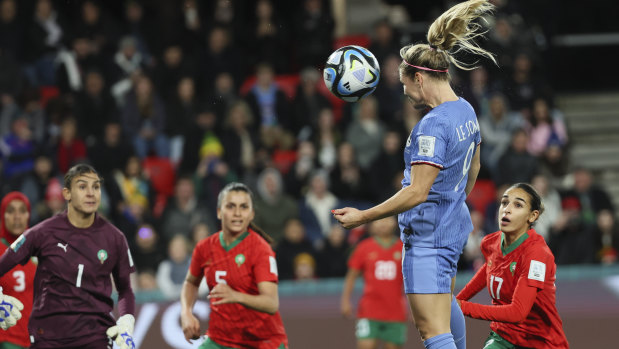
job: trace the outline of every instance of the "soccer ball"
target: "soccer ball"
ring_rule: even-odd
[[[379,81],[380,73],[380,68],[377,60],[373,54],[365,48],[353,45],[350,45],[339,48],[330,55],[328,59],[323,73],[323,77],[326,87],[337,97],[348,102],[355,102],[371,94],[376,88]]]

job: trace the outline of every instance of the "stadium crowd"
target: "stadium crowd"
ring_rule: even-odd
[[[405,43],[425,40],[423,35],[387,18],[376,22],[363,34],[335,39],[334,30],[339,18],[333,14],[330,0],[196,1],[104,1],[0,0],[0,197],[13,190],[22,191],[32,203],[31,226],[63,210],[62,176],[75,162],[91,163],[105,178],[101,213],[127,235],[138,271],[138,290],[159,289],[168,296],[178,298],[194,244],[219,229],[215,214],[216,194],[230,181],[242,181],[256,192],[256,223],[274,238],[281,279],[308,279],[345,276],[348,253],[367,234],[365,226],[347,231],[334,221],[329,210],[346,205],[365,207],[389,198],[400,186],[404,167],[401,150],[413,126],[423,116],[404,99],[398,75],[399,49]],[[618,263],[619,227],[610,196],[595,184],[593,173],[567,161],[570,143],[568,128],[561,112],[554,105],[553,90],[545,75],[547,45],[538,24],[522,16],[516,1],[499,0],[496,19],[488,23],[489,39],[482,44],[497,55],[499,68],[486,61],[468,74],[452,75],[454,88],[475,107],[482,134],[482,171],[469,200],[474,227],[459,267],[472,270],[484,263],[479,246],[482,237],[496,230],[497,196],[515,182],[530,182],[543,196],[546,212],[535,228],[549,243],[559,264],[592,263]],[[345,104],[329,95],[322,82],[321,67],[334,48],[350,43],[367,45],[381,64],[381,80],[375,93],[355,104]]]

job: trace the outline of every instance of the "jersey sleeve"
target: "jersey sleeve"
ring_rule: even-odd
[[[486,278],[487,275],[486,270],[486,264],[484,264],[476,273],[473,277],[458,294],[456,298],[460,300],[468,300],[474,296],[479,292],[485,287],[487,283]]]
[[[208,240],[203,240],[203,242],[197,244],[193,251],[190,264],[189,271],[193,276],[199,279],[203,276],[203,267],[205,260],[204,254],[204,250],[206,247],[206,241]]]
[[[18,264],[24,265],[29,261],[31,256],[36,255],[41,243],[38,238],[39,230],[31,228],[25,232],[13,242],[5,252],[0,259],[0,276],[5,274]]]
[[[530,312],[537,296],[538,289],[528,285],[526,279],[520,278],[515,288],[511,303],[506,305],[484,305],[461,300],[460,306],[464,315],[477,319],[511,323],[518,323],[524,321]]]
[[[411,145],[410,161],[411,165],[418,164],[425,164],[437,167],[443,169],[445,162],[445,156],[447,152],[447,148],[448,142],[445,131],[448,126],[441,123],[437,117],[425,117],[420,121],[420,125],[417,132],[414,136],[414,144]]]
[[[119,259],[115,268],[114,267],[114,272],[119,278],[127,277],[136,270],[129,246],[127,241],[124,235],[120,232],[118,232],[120,236],[119,240],[117,243],[119,251],[118,250]]]
[[[351,255],[348,261],[348,266],[350,269],[361,270],[363,269],[363,257],[364,253],[363,252],[365,244],[361,243],[354,250]]]
[[[265,244],[260,246],[262,247],[256,249],[255,260],[253,267],[253,270],[255,277],[256,284],[265,281],[278,283],[278,272],[275,254],[269,246]]]
[[[550,279],[553,275],[551,275],[553,269],[554,261],[552,255],[543,249],[539,248],[535,248],[523,256],[523,262],[524,268],[520,271],[521,273],[520,278],[526,280],[527,285],[535,287],[539,289],[544,289],[546,280]]]

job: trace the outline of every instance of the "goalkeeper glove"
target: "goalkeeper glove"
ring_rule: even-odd
[[[117,320],[116,325],[109,328],[106,332],[107,336],[113,339],[120,348],[121,349],[135,349],[135,345],[132,337],[133,333],[135,320],[133,315],[127,314],[122,316]]]
[[[18,320],[22,318],[21,311],[23,308],[23,304],[17,299],[9,295],[4,295],[2,292],[2,287],[0,287],[0,328],[6,330],[16,324]]]

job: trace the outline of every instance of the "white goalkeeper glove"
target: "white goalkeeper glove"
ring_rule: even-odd
[[[121,349],[135,349],[135,345],[133,339],[133,333],[135,320],[133,315],[127,314],[122,316],[117,320],[116,325],[109,328],[106,332],[107,336],[113,339],[120,348]]]
[[[16,324],[18,320],[22,318],[21,311],[24,307],[22,303],[17,299],[9,295],[4,295],[2,292],[2,287],[0,287],[0,327],[2,330],[6,330]]]

